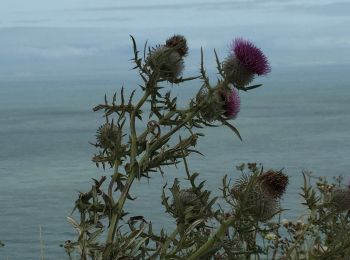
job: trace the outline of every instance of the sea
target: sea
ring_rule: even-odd
[[[61,246],[65,241],[77,239],[77,233],[67,221],[79,192],[87,191],[92,186],[92,179],[111,174],[112,170],[97,168],[90,158],[98,150],[88,142],[94,142],[96,129],[104,122],[102,113],[92,111],[93,107],[104,102],[104,94],[109,98],[124,85],[126,94],[138,88],[135,70],[124,74],[100,74],[72,77],[43,77],[27,79],[0,79],[0,240],[6,245],[0,248],[0,259],[69,259]],[[314,176],[324,176],[332,182],[334,176],[342,175],[347,183],[350,173],[350,67],[337,65],[275,68],[267,78],[255,79],[254,83],[264,83],[262,87],[246,92],[240,92],[241,110],[237,118],[231,122],[240,130],[243,140],[239,140],[229,128],[222,127],[198,129],[206,136],[200,138],[196,147],[204,156],[193,154],[189,160],[190,171],[199,173],[199,181],[206,180],[205,187],[212,191],[213,196],[219,196],[223,176],[227,175],[233,181],[241,176],[235,167],[242,163],[254,162],[261,163],[265,169],[282,169],[289,177],[289,185],[282,203],[284,218],[297,220],[299,216],[305,213],[300,195],[303,171],[311,171]],[[154,173],[149,180],[136,181],[130,193],[138,199],[127,203],[126,208],[130,215],[142,215],[147,220],[152,222],[156,230],[164,229],[170,230],[174,223],[161,204],[162,187],[167,183],[169,188],[177,177],[183,187],[188,186],[183,168],[168,167],[164,169],[165,174]],[[165,89],[171,90],[174,96],[178,97],[179,107],[185,107],[201,86],[201,81],[193,81],[180,86],[164,85]],[[138,126],[138,132],[147,124],[146,117]]]

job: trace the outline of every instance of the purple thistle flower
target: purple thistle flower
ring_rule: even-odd
[[[245,67],[251,72],[258,75],[264,75],[268,74],[271,70],[269,63],[266,57],[260,49],[255,46],[252,42],[244,40],[241,38],[236,38],[232,45],[232,51],[239,61],[244,64]]]
[[[222,102],[223,102],[223,106],[224,114],[227,118],[231,119],[235,119],[237,116],[240,110],[240,98],[238,94],[238,89],[237,91],[234,87],[231,91],[232,92],[227,92],[223,90],[219,91],[219,96]]]

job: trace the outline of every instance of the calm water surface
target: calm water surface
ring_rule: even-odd
[[[7,245],[0,249],[0,259],[38,259],[40,255],[40,234],[39,229],[41,225],[45,259],[66,259],[66,255],[58,245],[77,236],[66,221],[78,192],[86,190],[91,184],[90,180],[109,173],[96,168],[90,159],[95,150],[88,142],[94,140],[94,131],[102,121],[101,114],[93,113],[90,108],[102,101],[104,93],[111,94],[118,89],[121,83],[127,85],[128,81],[121,82],[118,78],[98,78],[81,81],[75,80],[0,81],[0,228],[0,239]],[[350,78],[345,69],[332,68],[322,68],[292,69],[273,73],[269,78],[263,80],[265,84],[264,88],[248,93],[241,93],[242,109],[235,123],[245,140],[241,143],[227,128],[203,129],[206,137],[199,141],[198,147],[206,157],[193,156],[190,161],[191,170],[200,172],[200,179],[207,179],[207,187],[217,195],[222,176],[227,173],[232,179],[238,175],[234,167],[243,162],[261,162],[268,168],[284,168],[290,177],[290,184],[284,203],[285,207],[291,209],[286,213],[287,217],[295,217],[300,211],[301,199],[297,196],[301,182],[301,171],[305,169],[312,170],[316,175],[335,176],[340,174],[349,175],[350,133]],[[173,177],[178,177],[183,182],[184,174],[181,168],[177,171],[169,168],[164,179],[157,175],[148,183],[136,183],[132,193],[140,198],[128,206],[129,212],[144,215],[146,219],[151,219],[157,229],[172,225],[160,204],[161,188],[166,181],[172,182]],[[172,87],[182,104],[199,88],[194,84],[183,87]]]

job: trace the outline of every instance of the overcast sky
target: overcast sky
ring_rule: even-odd
[[[87,71],[95,69],[103,71],[110,67],[111,71],[131,57],[129,34],[135,35],[141,47],[147,39],[152,45],[160,42],[175,33],[184,34],[188,39],[193,59],[197,58],[200,45],[211,52],[214,47],[224,57],[233,38],[242,37],[255,42],[268,56],[273,67],[312,65],[350,65],[350,1],[304,0],[246,0],[220,1],[208,0],[204,1],[196,0],[167,1],[163,0],[138,1],[86,0],[62,0],[58,1],[38,0],[25,1],[21,0],[0,1],[0,76],[34,75],[43,69],[62,71],[79,67]]]

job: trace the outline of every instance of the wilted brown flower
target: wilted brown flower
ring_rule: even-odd
[[[235,200],[243,206],[249,215],[260,221],[264,221],[269,219],[273,217],[277,213],[279,209],[279,203],[277,199],[264,189],[258,179],[251,176],[242,179],[235,184],[231,190],[231,194]]]
[[[188,50],[187,41],[185,37],[181,35],[175,35],[166,40],[166,47],[173,48],[178,52],[181,57],[183,57],[187,56],[188,52]]]
[[[259,180],[263,188],[267,190],[274,198],[281,198],[285,192],[289,181],[288,176],[283,173],[279,171],[270,170],[266,172],[259,176]]]
[[[286,187],[288,183],[288,176],[284,175],[281,171],[276,171],[270,170],[257,176],[255,175],[246,176],[245,174],[239,181],[238,180],[231,190],[232,197],[243,205],[249,214],[259,221],[264,221],[269,219],[273,217],[280,209],[279,200],[283,195],[285,191]]]
[[[339,188],[333,190],[332,195],[331,201],[338,211],[343,212],[347,210],[350,210],[350,189],[348,188]]]

